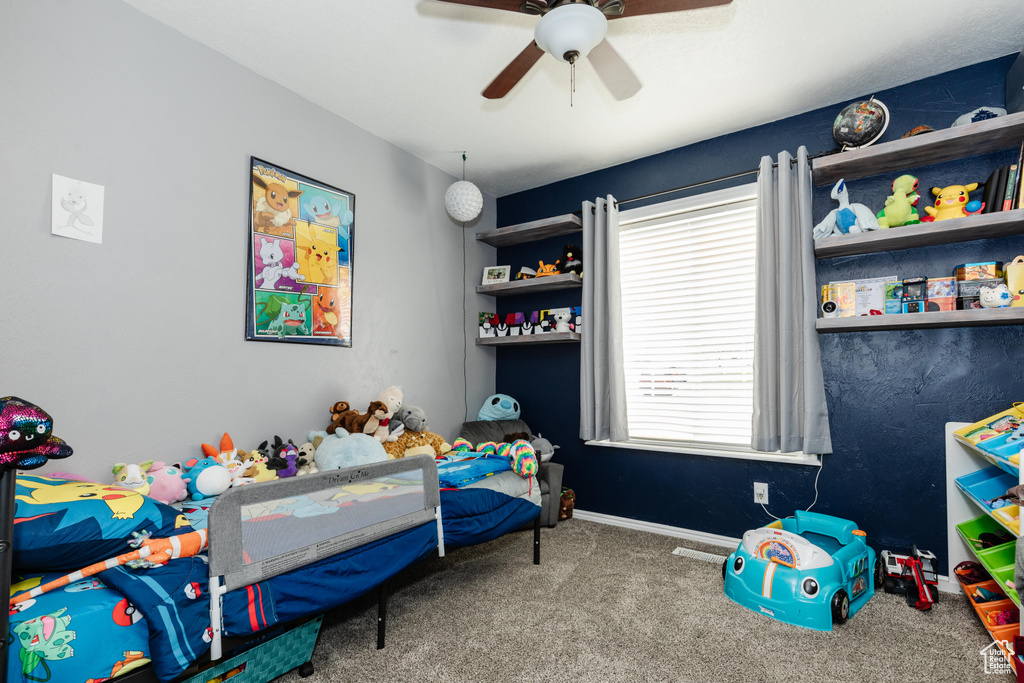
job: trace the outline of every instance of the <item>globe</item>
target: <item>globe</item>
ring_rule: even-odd
[[[878,140],[884,132],[888,124],[889,116],[888,110],[882,102],[872,98],[866,101],[856,102],[845,107],[836,118],[833,127],[833,134],[835,141],[845,148],[857,148],[869,145]]]

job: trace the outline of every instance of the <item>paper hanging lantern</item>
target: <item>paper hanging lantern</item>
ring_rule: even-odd
[[[464,223],[474,220],[481,213],[483,206],[483,197],[479,189],[471,182],[463,180],[454,183],[449,187],[445,195],[445,207],[448,214],[456,221]]]

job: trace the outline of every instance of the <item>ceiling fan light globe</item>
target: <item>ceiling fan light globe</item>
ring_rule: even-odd
[[[568,4],[554,8],[541,17],[535,28],[535,41],[539,47],[561,61],[570,62],[567,56],[575,53],[580,57],[584,57],[605,38],[607,31],[607,19],[600,10],[590,4]]]
[[[446,191],[444,203],[447,213],[456,221],[466,223],[473,220],[481,213],[483,206],[483,199],[481,191],[471,182],[462,180],[454,183]]]

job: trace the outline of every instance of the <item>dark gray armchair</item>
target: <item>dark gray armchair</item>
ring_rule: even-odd
[[[542,526],[555,527],[558,521],[563,473],[564,466],[550,461],[545,463],[539,463],[538,479],[541,489],[542,505],[540,519]],[[473,444],[491,441],[501,442],[506,434],[525,432],[531,435],[531,439],[535,435],[523,420],[498,420],[496,421],[475,421],[463,423],[460,436]]]

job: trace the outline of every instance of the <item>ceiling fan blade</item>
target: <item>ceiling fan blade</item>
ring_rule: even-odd
[[[689,10],[730,4],[733,0],[622,0],[623,10],[621,14],[610,14],[606,17],[610,20],[624,17]]]
[[[606,39],[601,41],[587,56],[600,79],[616,99],[621,101],[629,98],[636,94],[641,88],[642,84],[628,65]]]
[[[499,99],[505,96],[529,71],[545,52],[533,41],[485,88],[482,94],[487,99]]]
[[[524,0],[436,0],[449,3],[518,12],[523,12]],[[532,0],[533,4],[537,5],[543,8],[547,5],[546,0]]]

